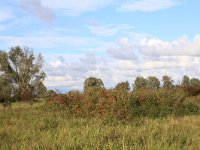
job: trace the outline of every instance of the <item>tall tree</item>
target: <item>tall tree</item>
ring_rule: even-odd
[[[130,90],[130,86],[128,81],[124,82],[121,82],[116,85],[115,88],[117,90],[129,91]]]
[[[184,75],[181,83],[181,86],[186,88],[190,86],[190,78],[188,76]]]
[[[192,78],[190,81],[190,85],[189,94],[195,96],[200,94],[200,80],[196,78]]]
[[[90,88],[94,87],[95,88],[104,88],[104,84],[102,80],[94,77],[91,77],[87,78],[84,82],[84,91],[85,91]]]
[[[151,89],[158,89],[160,86],[160,82],[158,78],[154,76],[152,76],[148,77],[147,85],[148,83],[147,87]]]
[[[174,85],[173,84],[174,81],[171,79],[172,78],[166,75],[162,77],[163,84],[163,88],[168,89],[173,89]]]
[[[28,47],[22,48],[18,46],[16,47],[12,47],[8,53],[4,51],[0,51],[0,70],[2,83],[9,83],[9,85],[12,89],[12,95],[18,100],[28,100],[34,98],[40,92],[35,92],[42,87],[40,86],[42,85],[44,86],[42,82],[43,82],[46,75],[43,71],[41,71],[42,66],[43,62],[43,58],[40,53],[38,56],[34,56],[33,51],[29,48]]]
[[[136,89],[147,88],[147,80],[145,78],[141,77],[137,77],[135,80],[133,85],[133,89],[138,90]]]

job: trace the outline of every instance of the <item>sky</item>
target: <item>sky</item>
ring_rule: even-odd
[[[76,89],[82,89],[84,80],[88,77],[93,76],[102,79],[106,87],[113,87],[118,83],[122,81],[128,81],[131,85],[137,76],[141,76],[145,77],[152,76],[157,76],[160,80],[164,74],[172,77],[174,81],[178,82],[182,80],[183,75],[200,78],[200,21],[199,17],[200,13],[200,0],[55,0],[0,0],[0,50],[9,51],[10,47],[17,46],[27,46],[33,49],[36,55],[40,53],[44,56],[44,64],[42,68],[47,75],[45,85],[49,88],[65,91]]]

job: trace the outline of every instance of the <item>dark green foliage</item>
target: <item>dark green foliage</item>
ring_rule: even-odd
[[[122,82],[118,83],[115,87],[115,90],[120,90],[129,91],[130,90],[130,86],[128,81],[124,82]]]
[[[11,105],[12,98],[11,96],[12,92],[12,88],[9,83],[5,82],[5,81],[2,77],[1,75],[0,80],[0,103],[3,103],[3,105],[6,109],[6,107],[10,107]]]
[[[90,88],[95,88],[93,87],[98,88],[100,88],[98,89],[103,88],[104,88],[104,84],[102,80],[94,77],[90,77],[86,79],[84,83],[84,91],[88,90]]]
[[[189,94],[193,96],[195,96],[199,94],[200,94],[200,83],[199,79],[195,78],[192,78],[190,81]]]
[[[185,75],[183,78],[181,85],[181,86],[188,95],[189,96],[196,96],[200,94],[200,83],[199,79],[195,78],[192,78],[191,81],[189,77]]]
[[[134,90],[142,89],[147,88],[148,81],[144,78],[142,77],[137,77],[134,82],[133,87]]]
[[[162,77],[163,85],[162,87],[169,90],[169,89],[173,89],[174,87],[173,83],[174,81],[170,78],[172,77],[170,77],[166,75]]]
[[[170,115],[174,115],[178,116],[185,115],[191,115],[198,114],[200,110],[198,106],[190,102],[191,103],[186,102],[185,100],[186,96],[184,92],[181,90],[175,90],[177,91],[171,90],[162,89],[158,90],[153,90],[148,89],[144,90],[140,90],[133,92],[132,96],[131,105],[132,116],[139,116],[154,117],[152,118],[158,117],[162,117]]]
[[[184,104],[183,104],[177,108],[174,112],[176,113],[174,114],[178,116],[189,115],[195,115],[200,114],[200,108],[195,104],[191,102],[189,102]]]
[[[184,75],[182,81],[181,86],[184,87],[189,87],[190,85],[190,78],[188,76]]]
[[[147,87],[150,89],[159,89],[160,85],[160,83],[159,79],[158,79],[154,76],[150,76],[147,81]]]

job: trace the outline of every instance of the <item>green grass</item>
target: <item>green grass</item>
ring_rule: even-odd
[[[120,150],[124,149],[126,150],[131,149],[135,150],[139,149],[156,150],[166,150],[170,149],[179,150],[185,149],[186,150],[196,150],[200,149],[200,116],[187,116],[179,118],[167,117],[169,118],[151,119],[144,118],[140,119],[134,119],[128,122],[121,122],[111,118],[75,118],[67,116],[65,112],[55,112],[44,110],[41,103],[31,105],[21,103],[19,104],[14,104],[11,109],[6,109],[0,108],[0,149],[4,150],[11,149],[30,150],[50,149],[54,150],[55,149],[71,150],[106,149]]]
[[[30,109],[34,108],[44,105],[44,101],[40,102],[37,102],[33,103],[25,102],[27,103],[23,102],[15,102],[11,103],[11,105],[5,108],[4,108],[2,104],[0,104],[0,111],[5,110],[10,110],[10,107],[12,111],[18,109],[28,109],[32,108]]]

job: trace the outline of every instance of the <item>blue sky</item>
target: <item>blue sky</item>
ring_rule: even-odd
[[[101,78],[107,87],[111,87],[121,81],[128,81],[132,84],[136,76],[142,76],[147,77],[151,75],[156,76],[160,78],[164,75],[172,76],[175,81],[181,80],[182,76],[186,74],[192,77],[199,77],[200,51],[200,22],[199,18],[200,10],[200,1],[196,0],[83,0],[58,0],[54,1],[44,0],[0,0],[0,49],[8,51],[11,46],[27,46],[32,47],[35,53],[42,53],[45,60],[43,70],[48,74],[45,83],[48,87],[52,87],[63,90],[76,89],[81,89],[84,79],[90,76],[95,76]]]

